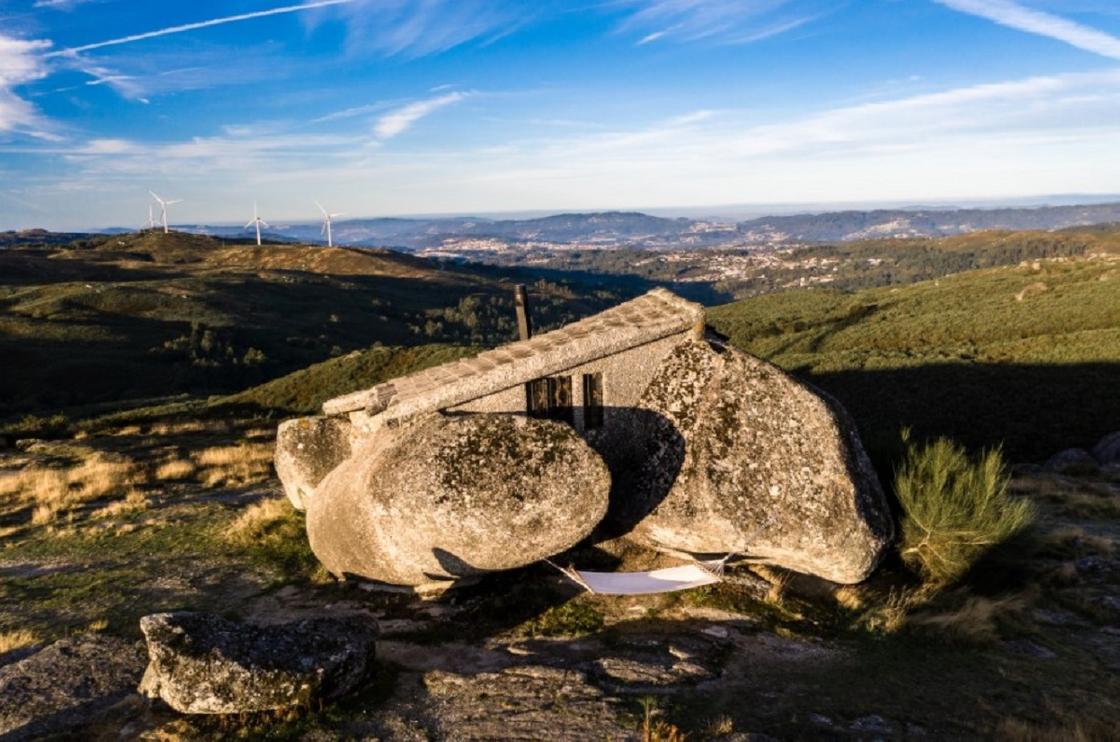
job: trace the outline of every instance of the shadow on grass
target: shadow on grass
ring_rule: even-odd
[[[1102,436],[1120,429],[1120,363],[1047,365],[948,363],[887,370],[861,370],[810,373],[803,370],[793,372],[835,396],[855,418],[866,446],[885,482],[889,482],[893,464],[903,452],[899,431],[910,426],[916,439],[947,435],[972,450],[1002,446],[1009,461],[1043,461],[1056,452],[1071,447],[1091,448]]]

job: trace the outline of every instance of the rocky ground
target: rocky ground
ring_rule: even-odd
[[[887,564],[867,585],[844,588],[753,565],[737,565],[719,586],[665,596],[614,598],[584,595],[547,564],[499,574],[430,602],[356,583],[337,584],[320,570],[306,548],[301,517],[288,507],[255,446],[268,451],[268,432],[258,426],[222,422],[189,428],[147,425],[65,442],[21,444],[0,454],[0,490],[30,469],[71,471],[98,456],[126,462],[127,486],[103,488],[73,475],[65,490],[75,496],[49,506],[11,493],[0,499],[0,735],[26,739],[52,733],[88,739],[249,737],[435,739],[821,739],[1108,738],[1120,724],[1120,472],[1019,468],[1013,489],[1036,502],[1041,518],[1029,536],[993,554],[958,586],[931,594],[896,564]],[[331,704],[256,714],[186,717],[135,692],[147,661],[138,621],[145,614],[178,609],[205,610],[264,624],[327,615],[364,615],[380,625],[375,673],[358,692]],[[646,569],[670,562],[622,541],[582,547],[562,559],[589,569]],[[212,453],[244,445],[240,456]]]

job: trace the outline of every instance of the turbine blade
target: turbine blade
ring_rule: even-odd
[[[324,215],[324,216],[328,215],[328,213],[324,207],[316,200],[315,203],[316,205],[319,209]]]
[[[248,229],[253,226],[256,222],[256,220],[252,220],[245,225],[243,229]]]
[[[270,226],[267,222],[262,219],[258,220],[261,225],[266,228],[270,228]]]

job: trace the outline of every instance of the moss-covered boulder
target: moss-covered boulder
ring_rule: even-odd
[[[384,427],[358,446],[351,457],[322,480],[308,506],[307,528],[311,549],[330,572],[338,576],[355,576],[383,583],[431,589],[485,573],[527,565],[571,547],[589,534],[606,512],[611,479],[603,461],[567,424],[509,415],[430,416],[395,431]]]
[[[616,506],[619,516],[634,525],[630,537],[653,548],[698,554],[742,553],[791,569],[843,583],[863,581],[877,564],[895,531],[881,487],[850,418],[836,403],[765,362],[721,344],[698,341],[683,344],[662,364],[638,406],[653,411],[645,430],[634,432],[646,445],[645,463],[634,484]]]
[[[277,474],[281,481],[286,495],[296,509],[305,510],[308,501],[323,478],[350,456],[352,429],[349,419],[343,416],[317,416],[287,420],[278,427],[274,461]]]
[[[159,698],[181,713],[200,714],[226,714],[309,707],[312,703],[337,698],[359,687],[373,671],[378,629],[375,621],[365,616],[311,618],[287,624],[261,626],[231,621],[215,614],[188,612],[151,614],[141,619],[140,626],[146,640],[150,661],[138,690],[150,698]]]

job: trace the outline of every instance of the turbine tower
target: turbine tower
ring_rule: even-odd
[[[168,219],[168,211],[167,207],[174,204],[181,203],[182,199],[169,200],[165,200],[158,195],[151,191],[149,191],[150,195],[158,202],[161,207],[161,221],[163,228],[165,234],[169,232]]]
[[[261,246],[261,226],[268,228],[270,225],[259,217],[257,202],[254,202],[254,216],[252,220],[245,225],[245,230],[255,226],[256,234],[256,242],[257,246]]]
[[[148,208],[148,215],[147,228],[149,231],[155,229],[155,224],[153,208],[152,204],[149,201]]]
[[[342,213],[329,213],[317,200],[315,203],[322,213],[324,218],[321,234],[325,234],[327,238],[329,247],[333,247],[332,220],[337,217],[345,215]]]

